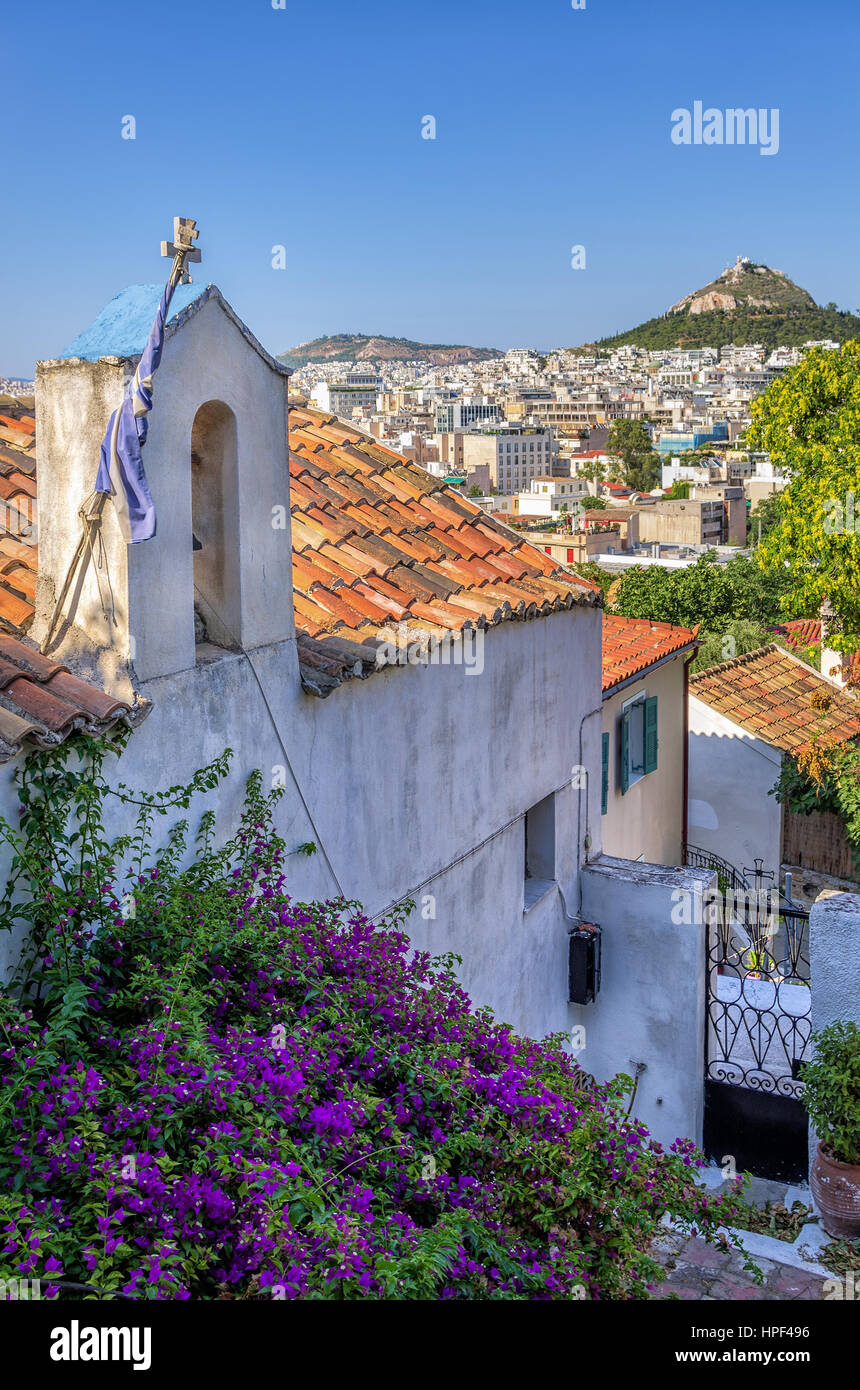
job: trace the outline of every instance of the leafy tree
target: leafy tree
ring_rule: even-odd
[[[470,497],[478,497],[483,495],[481,488],[474,484],[469,487],[467,495]]]
[[[610,351],[629,343],[648,349],[677,348],[683,338],[685,348],[714,347],[731,343],[738,345],[759,343],[771,348],[779,346],[802,347],[806,342],[827,339],[844,342],[847,337],[860,335],[860,309],[856,316],[827,306],[808,305],[775,309],[756,306],[729,311],[709,311],[701,314],[669,313],[656,317],[626,332],[601,341],[600,347]]]
[[[788,570],[763,571],[752,558],[742,555],[736,555],[726,564],[725,570],[735,592],[733,617],[740,619],[745,618],[766,627],[775,626],[783,621],[787,615],[787,604],[792,592],[792,582]]]
[[[701,643],[691,668],[695,672],[701,671],[759,648],[772,640],[770,634],[757,623],[744,619],[730,621],[721,633],[708,632],[700,634]]]
[[[603,481],[606,475],[607,467],[606,461],[599,457],[578,461],[572,457],[571,464],[576,469],[575,476],[582,477],[588,481],[595,482]]]
[[[582,577],[599,585],[606,597],[615,577],[609,572],[602,569],[593,561],[588,561],[576,565],[576,573]]]
[[[685,500],[689,498],[690,488],[690,484],[689,480],[681,479],[677,479],[665,495],[669,500]]]
[[[611,424],[607,444],[607,452],[619,458],[623,478],[626,485],[638,491],[648,491],[658,484],[660,476],[660,459],[648,433],[640,421],[616,420]]]
[[[761,532],[761,541],[781,522],[783,515],[783,492],[777,492],[759,500],[749,514],[749,538],[752,544],[757,544],[759,540],[759,524]]]
[[[649,618],[689,627],[699,623],[707,634],[724,635],[734,621],[746,621],[765,628],[779,622],[782,597],[790,582],[784,574],[764,575],[751,560],[744,556],[736,556],[726,565],[718,565],[714,552],[708,552],[693,565],[672,571],[658,566],[635,567],[622,576],[615,608],[624,616]]]
[[[801,617],[817,613],[826,596],[837,614],[831,639],[835,649],[855,650],[860,629],[860,547],[855,520],[855,498],[860,498],[860,343],[851,340],[838,351],[812,349],[801,364],[783,376],[751,404],[752,422],[748,435],[751,447],[768,450],[773,461],[791,479],[781,498],[781,517],[755,553],[763,569],[784,571],[791,577],[793,592],[785,602],[792,613]]]
[[[609,506],[608,498],[601,496],[589,497],[587,503],[583,503],[585,510],[594,511],[602,511],[607,510]]]

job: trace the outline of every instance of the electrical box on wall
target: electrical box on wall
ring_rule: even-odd
[[[569,1003],[585,1004],[594,1001],[600,989],[602,928],[594,924],[584,923],[569,933]]]

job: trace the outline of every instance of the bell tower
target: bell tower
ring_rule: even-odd
[[[253,648],[294,638],[287,418],[288,370],[262,347],[214,285],[193,287],[184,276],[177,283],[166,324],[160,363],[150,379],[152,402],[141,457],[157,518],[153,538],[128,544],[113,497],[94,494],[101,444],[111,415],[131,389],[163,289],[157,285],[132,286],[120,293],[59,359],[37,364],[36,393],[40,517],[40,570],[32,635],[56,661],[77,650],[95,653],[102,678],[120,684],[131,668],[141,682],[183,670],[196,663],[195,610],[207,633],[207,660],[216,658],[218,649]],[[185,249],[175,241],[162,245],[167,255]]]

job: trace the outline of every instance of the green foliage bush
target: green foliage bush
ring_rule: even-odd
[[[778,571],[763,572],[746,556],[736,555],[725,565],[718,564],[712,551],[683,569],[670,570],[655,566],[634,567],[623,575],[615,605],[616,610],[624,616],[664,621],[687,627],[700,623],[705,633],[723,636],[735,622],[753,623],[764,629],[781,622],[784,600],[790,591],[790,580]]]
[[[860,1029],[855,1022],[838,1021],[815,1034],[813,1060],[804,1064],[801,1075],[805,1085],[803,1101],[816,1134],[829,1154],[838,1161],[849,1164],[860,1164]]]

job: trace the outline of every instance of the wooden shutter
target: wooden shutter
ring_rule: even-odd
[[[646,774],[656,770],[658,762],[658,701],[656,697],[646,699],[645,703],[644,726],[644,770]]]
[[[608,802],[609,776],[609,753],[610,737],[609,733],[605,732],[602,735],[602,766],[601,789],[601,815],[607,814]]]
[[[620,760],[621,764],[620,773],[621,792],[623,796],[628,789],[629,783],[629,710],[625,710],[621,716]]]

